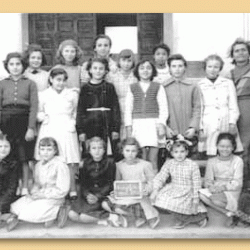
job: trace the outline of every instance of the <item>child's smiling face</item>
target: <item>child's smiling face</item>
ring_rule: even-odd
[[[72,46],[72,45],[68,45],[64,47],[62,51],[62,55],[66,63],[72,63],[76,56],[76,51],[75,47]]]
[[[106,38],[99,38],[96,42],[94,51],[96,52],[97,56],[97,57],[104,58],[108,57],[110,52],[110,43],[108,39]]]
[[[146,62],[145,62],[139,66],[138,71],[138,75],[139,73],[140,80],[146,80],[144,81],[150,80],[150,77],[151,79],[153,73],[153,69],[151,65],[147,60]]]
[[[57,93],[61,93],[61,92],[65,87],[66,83],[65,80],[65,76],[62,74],[60,74],[55,76],[53,77],[54,78],[50,77],[50,81],[52,85],[52,87]]]
[[[10,148],[10,143],[8,141],[4,140],[0,140],[0,160],[1,160],[8,156],[10,152],[11,146]]]
[[[34,51],[30,54],[29,59],[29,66],[33,69],[39,69],[41,67],[42,61],[42,55],[40,51]]]
[[[231,141],[227,139],[223,139],[219,141],[217,145],[218,152],[220,156],[226,158],[230,156],[233,152],[233,146]]]
[[[155,52],[154,54],[154,58],[156,65],[165,65],[168,58],[168,54],[166,50],[162,48],[158,48]]]

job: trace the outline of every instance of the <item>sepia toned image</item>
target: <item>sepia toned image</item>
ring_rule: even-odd
[[[250,138],[250,119],[248,110],[250,106],[250,59],[250,14],[246,13],[0,13],[0,31],[7,37],[1,41],[0,67],[0,238],[45,239],[113,238],[138,239],[216,239],[249,238],[250,214],[250,183],[249,160]]]

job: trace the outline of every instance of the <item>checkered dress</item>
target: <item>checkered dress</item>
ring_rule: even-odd
[[[155,202],[155,206],[175,212],[183,214],[194,214],[194,206],[198,204],[198,212],[206,212],[206,208],[204,206],[199,200],[198,191],[201,187],[201,182],[199,169],[197,164],[190,159],[186,159],[180,163],[174,159],[166,161],[161,170],[156,176],[153,181],[153,185],[154,189],[159,190]],[[166,185],[166,181],[169,176],[171,176],[171,182]]]

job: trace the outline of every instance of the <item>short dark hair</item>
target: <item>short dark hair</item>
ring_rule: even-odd
[[[96,47],[96,44],[97,40],[102,39],[107,39],[109,42],[110,48],[112,45],[112,41],[110,37],[104,34],[100,34],[96,36],[93,42],[93,49],[97,48]]]
[[[65,81],[68,79],[68,75],[66,71],[64,69],[60,68],[55,68],[50,71],[50,72],[48,81],[51,86],[52,84],[50,80],[50,76],[52,79],[56,76],[59,75],[64,75]]]
[[[153,49],[153,56],[155,54],[156,50],[160,48],[165,50],[167,53],[169,57],[170,53],[170,49],[168,45],[163,43],[162,44],[156,45]]]
[[[228,140],[232,143],[233,149],[233,153],[236,149],[236,141],[235,136],[229,133],[220,133],[217,139],[216,144],[217,146],[221,140]]]
[[[107,73],[108,71],[109,73],[109,64],[107,60],[108,59],[103,58],[99,58],[95,57],[96,58],[90,58],[87,64],[86,69],[87,70],[90,77],[92,77],[92,73],[91,75],[90,70],[91,68],[93,63],[96,62],[102,63],[105,67],[106,74],[105,73],[104,78],[105,76]]]
[[[169,68],[171,66],[171,62],[175,60],[179,60],[183,61],[185,67],[187,67],[187,62],[185,58],[180,54],[174,54],[170,56],[167,61]]]
[[[55,155],[57,155],[58,157],[59,153],[59,149],[57,141],[54,138],[50,137],[46,137],[42,138],[39,142],[39,149],[42,146],[50,146],[54,147],[55,151]]]
[[[4,65],[4,67],[8,73],[10,73],[8,68],[8,64],[10,60],[10,59],[15,58],[21,59],[20,60],[20,61],[23,67],[22,74],[25,71],[28,66],[28,65],[25,61],[21,53],[17,52],[10,52],[12,53],[8,53],[5,60],[3,61]]]
[[[232,64],[236,64],[235,60],[233,58],[234,47],[237,45],[242,44],[244,44],[246,47],[248,51],[248,52],[250,56],[250,42],[245,40],[242,38],[237,38],[234,42],[230,47],[229,53],[229,57],[231,57],[233,59]]]
[[[188,142],[186,142],[183,140],[178,140],[174,141],[170,149],[170,152],[172,152],[174,148],[178,147],[182,147],[180,146],[185,147],[183,148],[189,152],[189,147],[187,143]]]
[[[151,82],[156,75],[157,75],[157,71],[155,66],[150,60],[144,59],[140,61],[140,63],[139,61],[135,67],[134,71],[134,75],[140,82],[139,69],[140,65],[145,64],[143,63],[149,62],[152,68],[152,76],[150,78]]]
[[[210,55],[204,59],[203,63],[203,67],[205,71],[206,70],[207,62],[211,60],[215,60],[220,62],[220,69],[221,71],[224,65],[224,62],[221,57],[215,54],[211,54],[213,55]]]
[[[43,66],[47,64],[47,61],[44,53],[43,53],[41,45],[37,44],[30,44],[26,50],[24,51],[23,55],[25,62],[26,60],[27,65],[29,65],[29,61],[30,55],[34,52],[40,52],[42,57],[41,67],[42,66]]]

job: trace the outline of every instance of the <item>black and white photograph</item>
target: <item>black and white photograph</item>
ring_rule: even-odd
[[[7,239],[249,239],[250,215],[250,13],[0,13],[0,30],[2,34],[0,56],[0,239]]]

